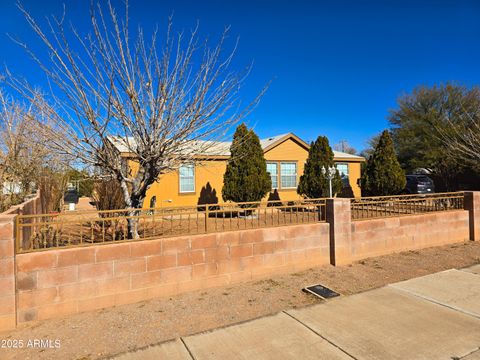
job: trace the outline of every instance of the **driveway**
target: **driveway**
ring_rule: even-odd
[[[456,359],[480,360],[480,264],[470,268],[458,270],[453,269],[397,283],[378,289],[350,296],[337,298],[306,308],[284,311],[278,314],[223,328],[190,336],[118,356],[120,360],[149,359],[296,359]]]

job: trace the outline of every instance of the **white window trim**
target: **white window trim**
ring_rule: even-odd
[[[335,168],[339,171],[340,174],[340,172],[337,167],[337,165],[346,165],[347,169],[347,178],[350,178],[350,170],[349,163],[345,162],[336,162],[335,164]]]
[[[179,190],[179,194],[189,194],[196,193],[196,171],[195,164],[184,164],[179,167],[178,171],[179,183],[178,181]],[[193,168],[193,190],[186,191],[182,191],[182,188],[181,184],[182,178],[180,171],[180,167],[182,167],[183,166],[192,166]]]
[[[267,165],[270,164],[275,165],[277,169],[276,177],[277,179],[277,187],[274,187],[272,183],[271,191],[272,190],[279,190],[280,188],[279,170],[280,167],[278,162],[271,161],[267,161]],[[272,177],[271,173],[270,176],[271,177]]]
[[[282,161],[280,162],[279,173],[279,188],[289,190],[298,188],[298,163],[295,161]],[[295,164],[295,186],[293,187],[284,187],[283,188],[281,178],[282,180],[282,172],[281,174],[282,168],[282,164]]]

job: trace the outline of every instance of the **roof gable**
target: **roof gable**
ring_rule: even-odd
[[[271,137],[266,139],[262,139],[261,142],[263,151],[266,152],[272,149],[286,141],[290,139],[292,140],[300,146],[307,150],[309,149],[309,145],[304,141],[294,134],[292,133],[288,133],[286,134],[278,135],[274,137]]]

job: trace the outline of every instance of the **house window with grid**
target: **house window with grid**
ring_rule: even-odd
[[[281,162],[280,167],[280,174],[281,188],[296,188],[297,186],[297,166],[296,162]]]
[[[272,189],[278,189],[278,164],[276,163],[267,163],[267,172],[270,174],[272,186]]]
[[[195,168],[193,164],[188,164],[180,166],[179,171],[179,187],[180,193],[188,193],[195,192]]]
[[[337,162],[336,167],[342,180],[345,185],[348,185],[349,183],[349,171],[348,164],[344,163],[338,163]]]

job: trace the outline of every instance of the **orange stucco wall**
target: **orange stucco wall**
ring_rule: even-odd
[[[179,188],[179,178],[178,171],[176,171],[160,176],[159,182],[154,183],[148,191],[144,206],[149,208],[151,196],[156,196],[156,207],[181,206],[192,206],[197,205],[201,190],[209,183],[215,192],[219,202],[223,202],[221,194],[223,183],[223,175],[226,169],[227,160],[209,160],[195,163],[195,193],[180,193]]]
[[[226,168],[227,160],[223,159],[216,160],[205,160],[197,162],[195,168],[195,192],[191,193],[180,193],[179,188],[179,181],[178,170],[161,176],[158,182],[154,183],[148,191],[143,207],[149,207],[151,198],[156,195],[156,207],[183,206],[192,206],[197,205],[202,187],[205,187],[209,183],[215,192],[219,202],[223,202],[221,194],[223,183],[223,178]],[[292,139],[288,139],[271,149],[266,151],[264,156],[267,161],[293,161],[297,162],[297,185],[304,169],[304,165],[308,155],[308,151]],[[338,159],[338,162],[349,164],[350,183],[355,197],[360,197],[360,189],[357,184],[357,180],[360,176],[360,162],[355,162],[343,161],[346,159]],[[300,198],[295,189],[279,189],[279,193],[281,200],[294,200]]]

